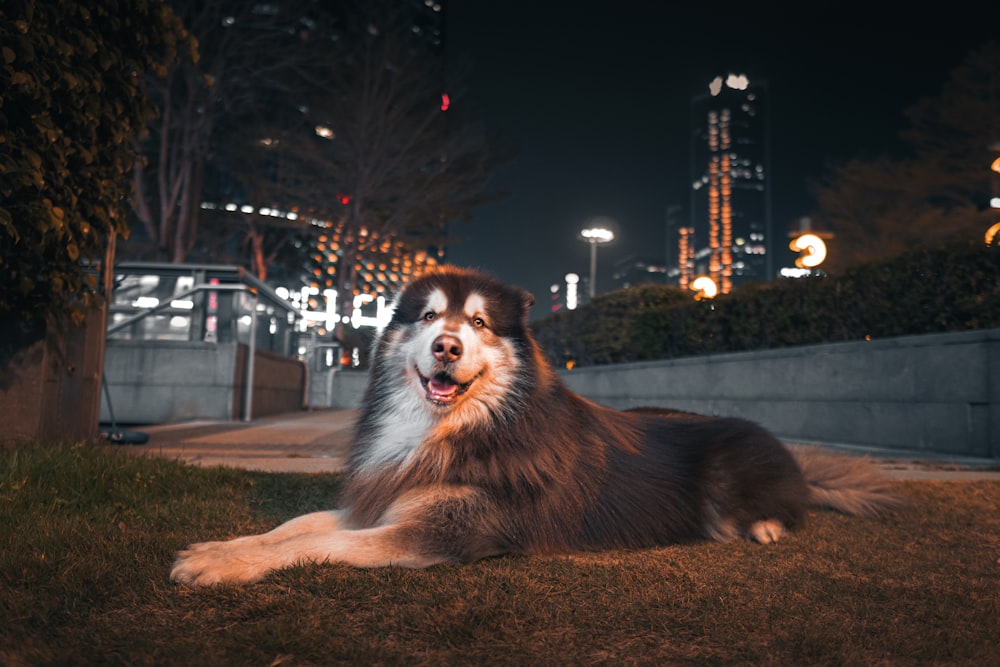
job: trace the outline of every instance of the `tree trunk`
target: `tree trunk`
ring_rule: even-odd
[[[107,304],[103,298],[97,297],[94,304],[86,310],[83,324],[77,327],[69,319],[49,320],[42,336],[19,336],[15,326],[3,331],[0,347],[9,353],[0,356],[0,414],[4,415],[5,436],[18,440],[45,442],[62,441],[73,442],[91,440],[97,436],[100,412]]]

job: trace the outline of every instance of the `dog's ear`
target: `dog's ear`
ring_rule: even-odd
[[[523,307],[525,311],[529,310],[536,302],[534,295],[532,293],[522,290],[522,295]]]
[[[520,316],[521,326],[527,328],[530,315],[530,309],[536,302],[533,294],[525,290],[518,288],[521,299],[521,312]]]

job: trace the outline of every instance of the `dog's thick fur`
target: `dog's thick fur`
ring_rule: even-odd
[[[723,540],[742,538],[770,544],[801,523],[808,505],[822,505],[850,514],[875,515],[899,502],[866,462],[805,452],[795,456],[764,429],[748,421],[650,409],[622,412],[600,406],[569,391],[544,360],[526,325],[531,295],[478,272],[447,267],[414,280],[400,293],[391,320],[375,343],[371,376],[344,485],[342,509],[299,516],[263,535],[193,545],[179,554],[170,578],[191,586],[257,581],[273,570],[301,562],[338,561],[361,567],[396,565],[418,568],[448,561],[468,562],[501,554],[534,554],[658,546],[704,538]]]

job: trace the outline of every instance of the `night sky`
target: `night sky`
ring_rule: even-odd
[[[547,315],[550,285],[572,270],[585,276],[589,270],[589,248],[576,236],[588,217],[609,216],[619,221],[619,240],[598,250],[598,291],[610,289],[612,264],[632,255],[661,259],[666,251],[665,207],[688,204],[690,99],[706,90],[713,76],[733,71],[768,82],[770,96],[774,229],[781,236],[813,207],[807,180],[820,176],[827,162],[899,151],[898,133],[905,125],[903,110],[922,97],[938,95],[948,73],[972,50],[989,41],[1000,27],[1000,10],[986,10],[990,3],[932,5],[926,12],[911,4],[894,3],[900,10],[846,9],[845,3],[797,3],[794,9],[753,13],[750,3],[733,4],[740,10],[723,11],[720,3],[695,2],[683,9],[679,3],[581,0],[575,2],[451,0],[447,6],[447,57],[468,67],[463,100],[477,106],[490,128],[502,134],[518,150],[517,160],[497,173],[491,184],[512,192],[503,202],[478,209],[473,224],[456,227],[465,240],[449,248],[449,262],[478,267],[534,292],[540,304],[532,313],[534,319]]]

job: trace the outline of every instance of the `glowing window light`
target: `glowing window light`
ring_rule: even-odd
[[[804,234],[792,240],[789,246],[793,251],[804,253],[794,260],[797,267],[804,268],[812,268],[818,266],[824,261],[827,254],[826,246],[822,239],[813,234]]]
[[[132,305],[137,308],[151,308],[155,307],[159,305],[159,299],[154,297],[141,296],[134,300]]]
[[[578,303],[578,293],[579,275],[575,273],[568,273],[565,277],[565,281],[567,286],[566,295],[566,308],[569,310],[576,310]]]

